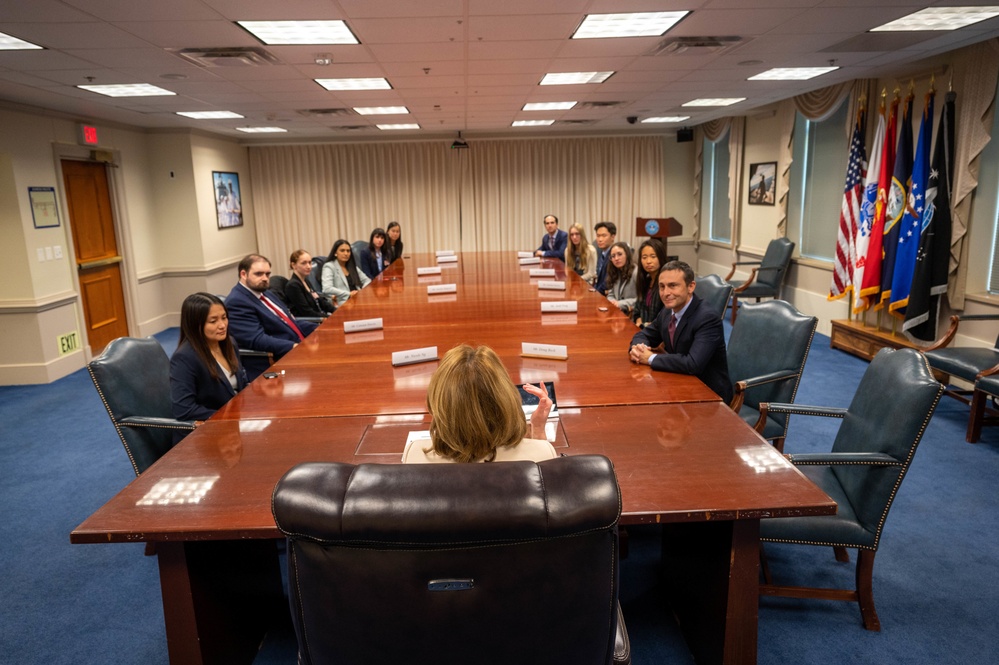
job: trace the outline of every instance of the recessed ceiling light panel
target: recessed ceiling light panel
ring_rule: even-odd
[[[552,73],[546,74],[539,85],[568,85],[579,84],[602,83],[615,73],[611,71],[609,72],[574,72]]]
[[[409,112],[407,107],[403,106],[394,106],[390,107],[354,107],[353,110],[361,115],[375,115],[398,114],[408,114]]]
[[[553,102],[531,103],[525,104],[522,110],[525,111],[537,111],[560,110],[567,110],[572,108],[576,105],[577,101],[568,101],[564,102]]]
[[[229,111],[200,111],[196,112],[177,112],[178,115],[194,119],[235,119],[244,118],[245,116]]]
[[[43,49],[43,47],[0,32],[0,50],[30,50]]]
[[[356,44],[360,43],[343,20],[317,20],[315,21],[237,21],[237,23],[256,37],[262,42],[269,45],[290,44],[308,44],[312,45],[327,44]]]
[[[661,116],[657,117],[651,117],[641,120],[642,123],[669,123],[682,122],[688,120],[691,116]]]
[[[319,84],[328,90],[362,90],[391,89],[391,86],[385,78],[337,78],[327,79],[313,79]]]
[[[747,80],[807,80],[838,69],[840,67],[832,66],[827,67],[802,67],[774,68],[748,78]]]
[[[237,127],[236,130],[247,133],[282,133],[289,131],[285,129],[277,127]]]
[[[573,39],[603,38],[649,36],[661,36],[690,12],[687,11],[672,11],[666,12],[617,13],[611,14],[588,14],[572,36]]]
[[[405,130],[420,129],[420,125],[415,123],[404,123],[402,124],[379,124],[375,125],[380,129],[383,130]]]
[[[999,14],[999,6],[981,6],[979,7],[934,7],[926,8],[872,29],[871,32],[880,31],[945,31],[954,30],[995,17]]]
[[[176,93],[148,84],[144,83],[140,84],[91,85],[79,85],[78,88],[111,97],[133,97],[156,96],[174,96]]]
[[[685,107],[692,106],[729,106],[743,101],[747,98],[704,98],[700,99],[696,99],[681,105]]]
[[[545,120],[522,120],[514,121],[512,124],[513,127],[542,126],[552,125],[555,121],[554,119],[547,119]]]

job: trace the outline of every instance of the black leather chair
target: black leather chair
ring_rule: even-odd
[[[288,304],[285,296],[285,288],[288,282],[288,278],[282,275],[272,275],[270,279],[270,286],[268,291],[271,296],[278,299],[281,303]]]
[[[725,312],[733,290],[733,286],[725,282],[716,274],[710,274],[705,276],[696,278],[695,293],[713,310],[718,312],[719,318],[724,318]]]
[[[985,415],[987,402],[992,401],[994,406],[999,393],[999,366],[990,371],[979,375],[980,378],[976,381],[971,400],[971,414],[966,438],[968,442],[974,443],[979,440],[982,427],[986,420]],[[993,417],[989,419],[990,424],[994,424],[997,418]]]
[[[301,663],[384,664],[412,663],[581,665],[630,662],[630,647],[618,604],[618,561],[617,524],[620,514],[620,493],[610,461],[603,456],[560,457],[549,461],[427,465],[308,463],[292,468],[275,486],[272,503],[276,524],[288,538],[289,592]]]
[[[178,430],[194,430],[193,422],[173,420],[169,378],[169,359],[159,342],[153,338],[136,338],[122,337],[114,340],[107,345],[101,355],[88,364],[88,371],[127,453],[136,475],[140,474],[173,446],[173,435]]]
[[[315,291],[321,293],[322,291],[321,276],[322,268],[326,261],[326,257],[317,256],[312,258],[312,268],[308,277],[309,283]]]
[[[731,301],[732,313],[731,322],[735,323],[738,310],[738,298],[753,298],[758,302],[763,297],[779,299],[784,280],[785,280],[795,244],[786,238],[776,238],[769,243],[763,258],[758,262],[753,261],[733,262],[730,273],[723,279],[734,287]],[[738,265],[755,265],[748,279],[744,281],[732,280]]]
[[[941,338],[923,350],[933,370],[940,375],[954,376],[974,386],[983,377],[999,372],[999,336],[993,348],[969,347],[956,347],[951,345],[957,333],[961,321],[999,321],[999,314],[985,314],[983,315],[956,315],[951,317],[951,326]],[[973,443],[978,441],[983,423],[994,424],[999,421],[995,410],[986,408],[986,398],[980,394],[978,404],[973,403],[973,390],[947,386],[946,394],[966,404],[972,405],[966,437],[967,442]],[[990,412],[986,418],[986,411]]]
[[[761,521],[761,541],[768,542],[832,546],[839,561],[848,561],[847,548],[856,548],[858,552],[854,590],[773,585],[768,568],[764,565],[765,584],[760,585],[760,594],[767,596],[807,597],[858,602],[865,628],[877,631],[880,625],[873,599],[873,566],[886,518],[925,429],[943,391],[943,386],[933,378],[929,365],[920,353],[911,349],[882,349],[874,358],[865,372],[848,409],[782,404],[761,404],[761,418],[774,411],[804,415],[819,415],[843,418],[830,454],[791,454],[787,458],[839,505],[837,515],[765,519]],[[761,419],[756,430],[761,431],[765,422]]]
[[[749,425],[755,426],[760,417],[759,406],[762,402],[793,403],[817,324],[817,317],[801,314],[795,307],[784,301],[774,300],[761,303],[743,304],[743,312],[733,327],[727,349],[730,378],[735,382],[735,391],[731,406]],[[768,416],[762,434],[782,452],[788,426],[788,414],[771,412]],[[701,289],[698,282],[696,293]]]

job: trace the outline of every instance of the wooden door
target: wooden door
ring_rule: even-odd
[[[99,354],[108,343],[115,338],[128,335],[128,330],[120,267],[121,259],[117,246],[106,167],[103,163],[63,160],[62,167],[66,195],[88,340],[93,354]]]

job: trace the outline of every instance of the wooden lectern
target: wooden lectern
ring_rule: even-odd
[[[668,254],[667,238],[682,235],[683,231],[682,226],[676,219],[671,217],[649,218],[636,217],[636,237],[643,236],[657,238],[661,240]]]

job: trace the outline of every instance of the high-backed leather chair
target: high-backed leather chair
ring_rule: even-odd
[[[733,327],[727,349],[729,373],[736,386],[731,406],[751,427],[756,424],[760,417],[759,406],[762,402],[793,403],[817,324],[817,317],[803,315],[792,305],[784,301],[775,300],[766,302],[744,304],[742,314]],[[772,412],[768,416],[762,434],[782,452],[788,426],[788,413]],[[696,293],[701,290],[698,282]]]
[[[561,457],[549,461],[427,465],[310,463],[295,466],[276,484],[272,502],[275,523],[288,538],[289,593],[301,664],[382,664],[413,663],[581,665],[630,662],[630,648],[618,605],[618,523],[621,497],[611,463],[603,456]]]
[[[975,384],[981,378],[999,372],[999,336],[993,348],[950,346],[956,335],[961,321],[999,321],[999,314],[983,314],[981,315],[956,315],[951,317],[951,326],[941,338],[923,350],[933,370],[939,373],[954,376],[970,384]],[[978,441],[983,423],[985,422],[986,402],[983,395],[979,395],[978,404],[973,404],[972,390],[947,386],[946,394],[966,404],[972,405],[966,437],[967,442],[973,443]],[[993,412],[993,416],[987,420],[990,424],[998,421]]]
[[[733,286],[725,282],[716,274],[710,274],[702,277],[697,277],[695,281],[695,293],[713,310],[718,312],[719,318],[724,318],[725,312],[733,290]]]
[[[288,282],[288,278],[282,275],[272,275],[270,278],[270,287],[268,290],[269,295],[277,299],[281,302],[287,305],[287,301],[285,295],[285,288]]]
[[[894,350],[885,348],[878,352],[865,372],[848,409],[782,404],[761,404],[761,417],[777,409],[798,415],[820,415],[843,418],[830,454],[789,454],[788,459],[838,504],[837,515],[761,519],[761,541],[769,542],[833,546],[838,560],[848,561],[847,548],[857,548],[856,589],[847,590],[774,585],[765,565],[765,582],[760,588],[760,594],[858,602],[865,628],[876,631],[881,628],[873,597],[873,564],[887,516],[921,438],[943,391],[943,386],[933,378],[929,365],[920,353],[911,349]],[[761,419],[757,431],[764,427]]]
[[[312,267],[309,275],[307,279],[313,290],[320,293],[322,292],[321,277],[322,268],[326,261],[326,257],[316,256],[312,260]]]
[[[101,355],[90,362],[87,367],[96,388],[127,453],[136,475],[140,474],[173,446],[173,435],[178,430],[194,430],[193,423],[173,419],[170,392],[169,359],[159,342],[153,338],[138,338],[122,337],[114,340],[107,345]]]
[[[795,244],[786,238],[781,237],[773,240],[769,243],[762,260],[758,262],[751,261],[733,262],[730,273],[723,279],[734,287],[731,301],[732,313],[731,322],[735,323],[737,315],[739,298],[755,298],[758,303],[762,297],[779,299],[784,280],[785,280]],[[744,281],[732,280],[738,265],[755,265],[748,279]]]
[[[994,404],[999,395],[999,367],[981,374],[975,384],[971,401],[971,412],[966,440],[974,444],[980,439],[981,429],[985,421],[986,404],[990,399]],[[989,420],[993,422],[997,419],[993,418]]]

